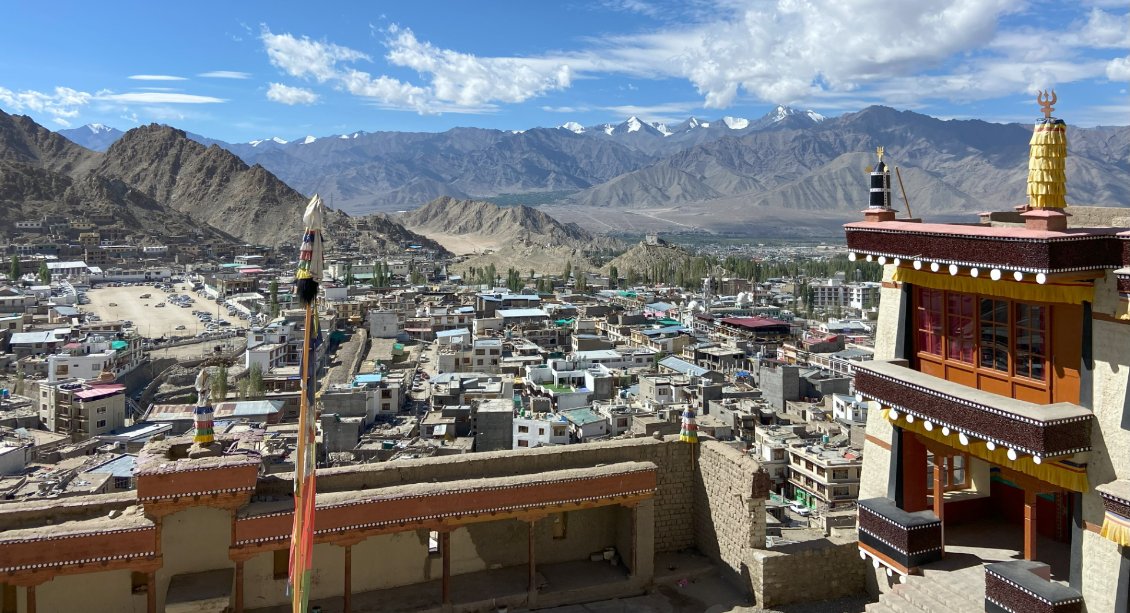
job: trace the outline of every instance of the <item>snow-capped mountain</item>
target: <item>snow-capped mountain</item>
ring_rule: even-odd
[[[58,133],[76,144],[95,151],[104,151],[125,133],[110,126],[98,123],[92,123],[77,128],[61,130]]]
[[[254,140],[247,143],[253,147],[257,147],[261,145],[274,143],[272,144],[283,145],[288,144],[288,141],[276,136],[268,139]]]
[[[749,119],[727,116],[723,116],[722,121],[726,126],[726,127],[733,130],[741,130],[749,127],[750,123]]]
[[[560,129],[568,130],[577,134],[581,134],[585,133],[585,128],[580,124],[576,122],[571,121],[565,123],[557,127]]]
[[[797,128],[814,125],[825,121],[824,116],[811,110],[801,110],[782,105],[778,105],[775,109],[771,110],[753,124],[758,129],[789,127]]]
[[[317,139],[317,137],[311,135],[307,135],[301,142],[300,144],[305,144],[303,145],[314,143]]]

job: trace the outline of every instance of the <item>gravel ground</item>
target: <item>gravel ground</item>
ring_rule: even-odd
[[[104,321],[130,320],[141,335],[151,338],[158,338],[162,336],[192,336],[205,328],[193,314],[191,310],[207,310],[214,313],[216,306],[214,302],[205,301],[192,294],[195,301],[191,308],[183,308],[173,305],[157,308],[155,304],[164,303],[168,294],[151,286],[135,286],[122,287],[102,287],[87,291],[86,296],[91,303],[79,306],[83,311],[97,314]],[[146,293],[151,294],[151,298],[143,299],[139,297]],[[185,330],[174,330],[179,325],[185,325]],[[176,293],[184,294],[179,288]]]

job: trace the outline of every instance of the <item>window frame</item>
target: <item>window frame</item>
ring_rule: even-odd
[[[1054,352],[1052,326],[1052,303],[1025,301],[966,292],[955,292],[915,286],[912,299],[913,356],[920,370],[923,362],[950,369],[959,369],[985,377],[1051,392],[1053,373],[1051,358]],[[964,322],[972,328],[972,363],[950,357],[954,354],[950,346],[958,327],[951,324],[950,296],[970,297],[972,301],[972,318]],[[1029,368],[1023,372],[1017,368],[1018,357],[1017,338],[1022,331],[1030,338],[1037,337],[1041,339],[1041,352],[1037,354],[1043,379],[1028,377],[1024,372],[1032,372],[1035,362],[1029,359]],[[986,324],[1004,328],[1008,334],[1007,346],[1004,350],[1006,370],[1001,370],[983,361],[987,349],[991,351],[994,359],[1001,347],[985,348],[983,329]],[[987,320],[983,315],[984,300],[1004,303],[1005,321]],[[1018,313],[1023,309],[1039,309],[1040,327],[1018,327]],[[940,312],[924,303],[927,299],[932,303],[936,296],[941,306]],[[926,319],[940,314],[941,320],[936,322]]]

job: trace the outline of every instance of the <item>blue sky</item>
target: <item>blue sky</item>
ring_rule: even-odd
[[[780,103],[833,116],[878,103],[944,117],[1028,122],[1040,114],[1032,96],[1037,88],[1054,87],[1060,98],[1057,115],[1074,125],[1130,124],[1130,19],[1126,0],[1045,1],[1041,0],[685,0],[669,3],[641,0],[525,2],[215,2],[206,0],[188,3],[93,2],[10,3],[0,31],[0,110],[28,114],[52,129],[98,122],[122,129],[157,121],[230,142],[382,130],[440,131],[456,126],[520,129],[576,121],[586,125],[620,121],[633,114],[646,120],[676,122],[692,115],[712,120],[725,115],[756,118]]]

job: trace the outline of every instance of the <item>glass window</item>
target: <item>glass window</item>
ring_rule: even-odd
[[[1015,303],[1016,354],[1015,375],[1041,381],[1045,379],[1044,365],[1046,356],[1045,341],[1045,307],[1040,305],[1033,305],[1022,303]]]
[[[917,333],[918,351],[940,356],[942,355],[941,341],[943,312],[942,305],[943,292],[938,290],[921,289],[919,295]]]
[[[1010,341],[1010,334],[1008,317],[1009,311],[1007,301],[984,298],[980,300],[980,367],[1007,373],[1009,371],[1008,356]]]
[[[970,294],[948,293],[947,298],[947,328],[946,333],[947,355],[949,359],[971,364],[973,363],[975,337],[974,328],[974,298]]]

